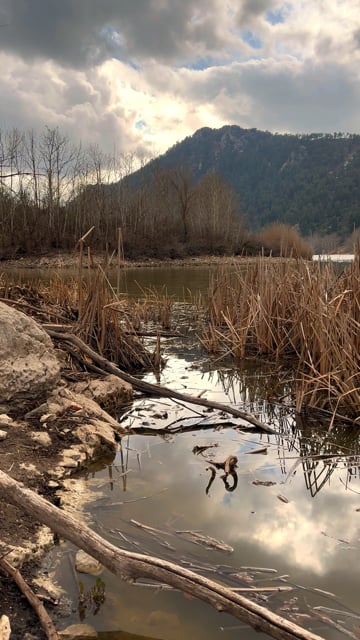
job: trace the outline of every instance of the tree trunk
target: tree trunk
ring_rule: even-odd
[[[0,495],[9,502],[16,505],[29,514],[35,519],[45,524],[58,534],[84,550],[98,560],[108,569],[123,580],[132,582],[139,578],[145,578],[168,584],[175,588],[201,599],[221,611],[226,612],[257,629],[279,640],[322,640],[324,639],[273,613],[233,591],[229,588],[166,560],[118,549],[82,523],[77,522],[73,517],[48,502],[43,498],[23,486],[0,470]]]

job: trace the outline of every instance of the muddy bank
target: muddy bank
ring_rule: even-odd
[[[130,385],[111,375],[100,378],[94,374],[77,372],[74,381],[70,381],[61,349],[55,349],[60,363],[60,378],[52,390],[35,398],[28,394],[8,400],[4,397],[0,406],[0,469],[4,472],[56,505],[71,511],[76,517],[80,517],[85,496],[79,495],[75,475],[85,469],[99,457],[114,456],[123,431],[111,413],[119,411],[121,406],[132,401],[133,391]],[[42,557],[58,540],[49,529],[0,497],[0,555],[5,556],[10,564],[20,569],[24,577],[37,593],[39,587],[33,585]],[[45,638],[36,615],[11,579],[0,569],[0,615],[6,615],[11,620],[11,640],[24,640],[28,637],[41,639]],[[58,616],[60,608],[52,605],[50,600],[47,604],[50,615]],[[47,597],[46,590],[42,589],[39,593]]]
[[[107,258],[111,267],[117,268],[156,267],[169,265],[176,266],[200,266],[228,264],[235,264],[259,260],[257,257],[209,255],[188,257],[180,259],[175,259],[155,260],[147,258],[135,261],[123,260],[119,262],[116,255],[106,255],[105,252],[97,252],[92,255],[92,260],[96,263],[102,264]],[[3,260],[0,260],[0,269],[23,268],[41,268],[60,269],[73,268],[77,266],[79,262],[79,255],[75,252],[70,253],[50,253],[39,256],[26,256]],[[84,267],[88,266],[88,259],[86,255],[84,257]]]

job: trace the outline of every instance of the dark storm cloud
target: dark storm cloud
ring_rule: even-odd
[[[178,2],[169,0],[0,0],[0,24],[5,25],[1,28],[0,49],[17,54],[25,59],[36,58],[52,59],[61,64],[79,68],[103,62],[110,57],[129,58],[135,61],[147,56],[169,62],[179,56],[183,59],[196,44],[208,46],[220,44],[217,30],[216,7],[219,0],[182,0]]]
[[[243,0],[237,14],[237,20],[240,26],[247,26],[254,19],[264,14],[272,9],[276,6],[280,6],[278,0]]]

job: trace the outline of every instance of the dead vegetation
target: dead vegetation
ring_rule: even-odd
[[[301,260],[271,261],[262,258],[245,269],[240,267],[231,271],[227,269],[220,270],[209,291],[206,316],[202,327],[200,339],[209,353],[220,356],[230,355],[239,360],[249,355],[273,357],[275,364],[288,357],[297,362],[296,408],[298,412],[308,408],[325,409],[335,416],[341,414],[356,420],[360,401],[360,376],[359,369],[360,337],[360,258],[358,250],[354,261],[339,275],[331,262],[324,265]]]
[[[200,341],[210,356],[221,358],[230,356],[239,361],[246,357],[272,357],[275,371],[286,362],[291,364],[293,403],[298,413],[311,409],[330,413],[330,428],[338,417],[357,421],[360,401],[359,355],[360,351],[360,253],[357,247],[355,260],[340,274],[332,263],[321,264],[301,259],[272,259],[261,257],[248,263],[221,266],[209,289],[208,295],[181,307],[182,320],[197,328]],[[135,299],[114,290],[109,281],[110,257],[106,255],[101,263],[94,261],[90,251],[84,255],[83,238],[79,241],[78,276],[73,282],[60,277],[36,290],[4,283],[0,295],[36,317],[42,322],[54,323],[56,331],[71,332],[104,358],[127,371],[162,367],[161,336],[178,335],[179,306],[166,291],[144,290],[139,286],[139,296]],[[86,368],[86,360],[75,350],[72,355],[72,366]],[[143,338],[154,337],[152,352]],[[119,257],[118,268],[125,268]]]

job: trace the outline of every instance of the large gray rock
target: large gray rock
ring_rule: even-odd
[[[0,302],[0,403],[18,399],[32,399],[51,390],[59,380],[60,374],[60,366],[50,338],[33,319],[5,304]]]

